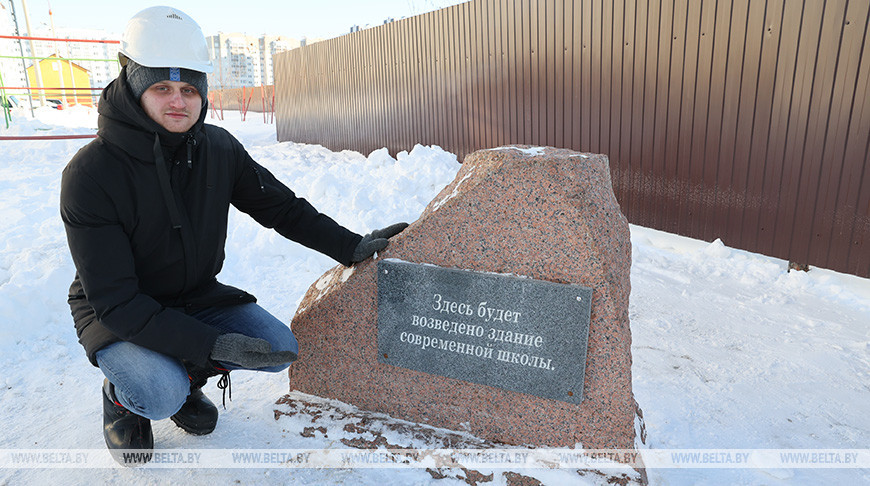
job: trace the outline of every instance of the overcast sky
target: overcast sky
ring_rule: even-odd
[[[239,32],[257,36],[263,34],[283,35],[294,38],[330,38],[348,33],[351,26],[379,25],[387,18],[401,19],[463,2],[459,0],[258,0],[251,1],[201,0],[187,0],[180,2],[125,0],[121,1],[91,0],[26,0],[27,11],[33,30],[49,26],[49,4],[52,11],[55,27],[101,29],[120,34],[129,19],[142,9],[156,5],[168,5],[176,7],[193,17],[201,26],[205,35],[213,35],[219,32]],[[23,0],[13,0],[18,18],[20,33],[26,31]],[[0,0],[7,4],[9,0]]]

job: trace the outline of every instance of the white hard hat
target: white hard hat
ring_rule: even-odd
[[[213,69],[208,53],[206,40],[199,25],[188,15],[175,8],[163,6],[157,6],[142,10],[130,19],[122,35],[119,57],[123,65],[127,63],[125,57],[145,67],[179,67],[210,74]]]

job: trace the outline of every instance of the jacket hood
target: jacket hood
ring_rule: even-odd
[[[161,146],[165,154],[173,154],[181,144],[188,139],[189,134],[193,135],[198,143],[202,141],[202,129],[209,105],[204,102],[197,121],[188,133],[172,133],[150,118],[134,98],[126,82],[126,65],[117,77],[103,90],[98,108],[98,136],[117,146],[133,158],[154,162],[153,156],[143,158],[143,154],[152,154],[155,134],[159,136]]]

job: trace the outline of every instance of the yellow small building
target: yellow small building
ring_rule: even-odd
[[[54,88],[45,90],[45,98],[59,100],[66,106],[78,104],[89,106],[93,106],[92,92],[84,88],[91,88],[89,72],[88,70],[70,61],[55,55],[38,61],[41,74],[43,88]],[[40,92],[34,88],[40,86],[36,83],[37,78],[35,66],[31,65],[26,70],[33,96],[38,99]]]

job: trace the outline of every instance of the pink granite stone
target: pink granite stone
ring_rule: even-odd
[[[593,289],[583,403],[577,405],[378,363],[377,354],[377,262],[370,260],[351,268],[335,267],[309,288],[291,324],[300,346],[299,360],[290,367],[290,389],[341,401],[406,420],[471,433],[490,441],[529,446],[634,449],[637,407],[631,388],[631,337],[628,317],[631,252],[628,222],[620,211],[612,189],[607,157],[561,149],[517,147],[478,151],[468,156],[456,177],[428,206],[420,218],[392,241],[378,257],[470,270],[514,274],[552,282],[579,284]]]

